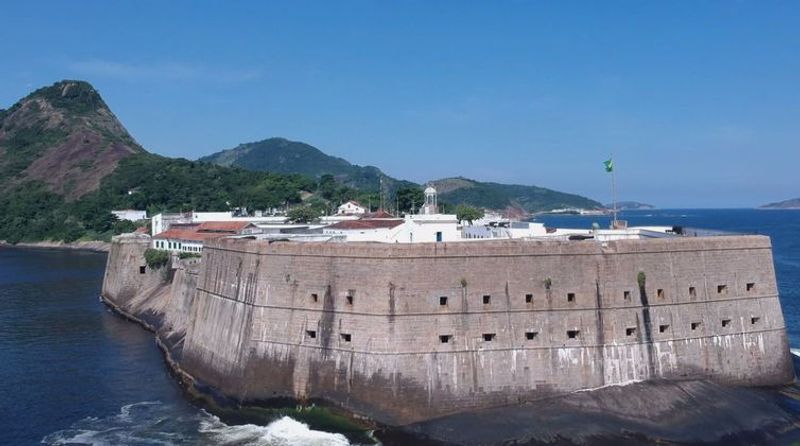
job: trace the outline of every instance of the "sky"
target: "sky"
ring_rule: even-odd
[[[792,1],[550,1],[247,1],[118,1],[5,2],[0,15],[0,108],[6,108],[34,89],[68,78],[90,81],[138,142],[153,153],[192,159],[244,143],[276,136],[302,141],[357,164],[378,166],[391,176],[421,182],[453,175],[494,182],[536,185],[587,196],[605,203],[611,200],[610,179],[601,162],[614,155],[619,200],[638,200],[662,207],[747,207],[800,196],[800,2]]]

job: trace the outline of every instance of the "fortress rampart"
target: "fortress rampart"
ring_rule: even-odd
[[[113,244],[103,295],[110,302],[138,302],[148,279],[160,283],[162,318],[170,324],[170,334],[181,339],[180,366],[196,379],[235,399],[250,401],[290,398],[305,401],[324,401],[387,424],[400,425],[466,410],[517,403],[563,393],[643,380],[701,378],[734,385],[778,385],[792,381],[794,376],[776,284],[769,239],[758,235],[611,241],[499,241],[413,244],[276,242],[221,239],[205,247],[202,264],[177,269],[181,285],[165,284],[150,271],[141,272],[136,245]]]

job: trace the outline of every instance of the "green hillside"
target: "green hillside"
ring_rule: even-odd
[[[190,210],[224,210],[233,207],[260,209],[301,203],[301,197],[319,189],[316,180],[302,175],[264,173],[164,157],[148,153],[138,145],[114,116],[96,90],[86,82],[63,81],[35,91],[6,110],[0,111],[0,239],[12,242],[47,240],[107,239],[113,234],[135,229],[130,222],[119,222],[109,213],[113,209],[147,209],[151,212]]]
[[[432,182],[439,192],[441,200],[453,204],[467,204],[473,206],[497,210],[511,208],[531,213],[561,208],[577,208],[591,209],[603,207],[600,203],[582,196],[560,192],[545,188],[534,186],[504,184],[489,182],[481,182],[459,177],[437,180]]]
[[[341,184],[361,190],[379,191],[381,177],[384,182],[385,191],[392,191],[399,187],[414,185],[413,183],[397,180],[384,174],[381,170],[373,166],[360,166],[352,164],[344,159],[328,155],[317,148],[305,143],[275,137],[256,142],[242,144],[232,149],[224,150],[202,158],[198,161],[226,166],[234,166],[256,171],[265,171],[279,173],[291,173],[307,175],[318,178],[324,175],[331,175]]]

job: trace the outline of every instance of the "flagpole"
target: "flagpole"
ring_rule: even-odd
[[[616,166],[613,165],[613,153],[612,153],[609,159],[612,160],[612,210],[613,221],[612,219],[612,229],[616,228],[617,222],[617,208],[616,185],[615,177],[616,173]]]

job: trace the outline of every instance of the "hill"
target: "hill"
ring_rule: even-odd
[[[792,199],[782,201],[766,204],[759,207],[761,209],[800,209],[800,198],[796,198]]]
[[[317,148],[305,143],[275,137],[260,141],[241,144],[232,149],[225,150],[200,158],[199,161],[224,166],[240,167],[248,170],[298,174],[320,178],[324,175],[333,175],[337,182],[356,189],[368,191],[378,191],[382,177],[386,190],[393,190],[399,187],[413,185],[413,183],[398,180],[386,175],[377,167],[354,165],[344,159],[326,154]]]
[[[432,182],[439,193],[441,200],[453,204],[462,204],[497,210],[510,208],[528,212],[536,212],[562,208],[574,208],[593,209],[603,207],[600,203],[582,196],[560,192],[545,188],[533,186],[481,182],[460,177],[436,180]]]
[[[341,184],[364,191],[377,191],[380,177],[384,180],[385,191],[390,198],[399,188],[420,187],[411,182],[388,177],[378,167],[354,165],[344,159],[328,155],[317,148],[301,142],[290,141],[282,138],[270,138],[258,142],[242,144],[233,149],[226,150],[201,158],[200,161],[226,166],[237,166],[248,170],[304,174],[320,178],[324,175],[332,175]],[[462,178],[449,178],[433,182],[439,190],[441,201],[453,204],[466,204],[491,209],[515,208],[527,212],[532,212],[562,207],[591,208],[601,207],[600,203],[580,196],[563,193],[540,187],[479,182]]]
[[[47,189],[71,201],[99,188],[101,179],[114,171],[120,161],[133,155],[144,152],[114,115],[95,89],[87,82],[67,80],[36,90],[6,110],[0,110],[0,191],[24,181],[42,181]]]
[[[616,203],[617,210],[636,210],[640,209],[644,210],[649,209],[655,209],[655,206],[648,204],[635,201],[621,201]],[[608,209],[612,209],[614,204],[610,203],[603,206]]]
[[[48,240],[109,239],[111,235],[134,229],[131,223],[116,221],[110,210],[124,208],[146,209],[150,212],[189,210],[217,210],[239,207],[262,209],[301,202],[302,197],[319,188],[315,181],[305,176],[254,172],[179,159],[172,159],[148,153],[135,142],[91,85],[81,81],[61,81],[51,86],[36,90],[6,110],[0,110],[0,239],[11,242]]]

